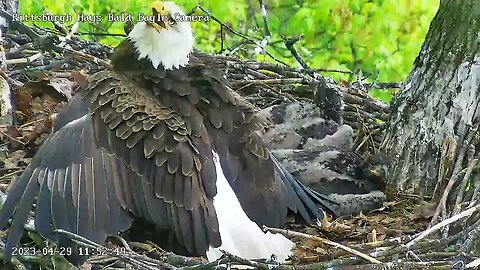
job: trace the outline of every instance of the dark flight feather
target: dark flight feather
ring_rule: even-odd
[[[11,257],[11,248],[18,244],[34,201],[38,195],[35,222],[40,235],[65,245],[75,245],[66,239],[56,237],[51,230],[62,229],[76,233],[98,243],[104,242],[106,238],[130,227],[132,218],[142,218],[155,224],[158,228],[172,230],[178,242],[193,254],[204,255],[209,246],[218,247],[221,243],[218,222],[212,199],[217,194],[216,181],[217,176],[212,151],[218,152],[224,173],[248,217],[259,225],[280,227],[285,224],[288,209],[310,220],[324,217],[315,204],[324,199],[310,194],[307,188],[291,177],[269,153],[256,132],[264,125],[264,120],[256,116],[256,110],[238,96],[216,70],[208,68],[208,58],[197,53],[191,56],[189,66],[175,70],[154,69],[147,61],[139,61],[128,39],[116,50],[123,52],[114,56],[112,62],[116,70],[105,70],[90,76],[86,87],[82,88],[59,115],[53,131],[12,188],[0,213],[0,229],[6,228],[9,218],[13,219],[7,242],[6,258]],[[128,66],[117,61],[128,61]]]

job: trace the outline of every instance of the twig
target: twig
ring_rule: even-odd
[[[65,35],[69,34],[68,33],[68,31],[65,27],[54,20],[49,20],[53,25],[55,29],[59,31],[61,33]],[[52,15],[51,14],[48,10],[43,11],[48,15],[50,19]]]
[[[1,130],[0,129],[0,134],[1,134],[10,140],[20,144],[21,145],[26,145],[24,141],[23,143],[22,141],[11,136],[7,133]]]
[[[133,253],[135,252],[131,249],[131,247],[130,246],[125,239],[124,239],[118,235],[116,235],[112,236],[119,240],[126,249],[128,252]]]
[[[365,88],[370,89],[386,89],[397,88],[401,88],[403,84],[404,83],[398,82],[375,82],[373,83],[367,83],[363,84]]]
[[[305,79],[301,78],[282,78],[280,79],[275,79],[257,80],[253,80],[243,81],[232,83],[232,87],[239,87],[246,84],[252,85],[263,84],[287,84],[296,83],[301,84],[306,83]]]
[[[457,195],[453,212],[454,215],[460,212],[461,208],[461,204],[464,198],[465,191],[467,188],[467,183],[472,173],[472,172],[477,165],[478,163],[478,159],[473,158],[475,159],[470,160],[466,170],[465,174],[461,183],[457,189],[458,191]]]
[[[9,24],[16,28],[21,32],[27,34],[31,39],[36,40],[40,38],[40,35],[38,34],[30,27],[21,22],[16,20],[14,22],[12,15],[2,9],[0,9],[0,17],[2,17],[9,22]]]
[[[262,47],[261,43],[241,33],[236,31],[232,28],[220,21],[219,19],[212,15],[212,13],[207,10],[200,5],[198,5],[192,9],[188,14],[190,14],[194,13],[196,9],[200,9],[202,11],[206,14],[216,22],[226,29],[227,29],[232,33],[258,46]],[[288,66],[288,64],[277,58],[270,53],[266,50],[265,49],[265,53],[271,58],[275,61],[283,65]]]
[[[65,52],[70,54],[76,58],[83,60],[92,61],[97,64],[99,64],[106,67],[111,69],[112,67],[112,65],[108,62],[104,60],[88,54],[82,52],[67,48],[63,48],[59,47],[59,49],[63,49],[64,51]]]
[[[447,219],[431,227],[423,232],[418,236],[405,245],[408,248],[410,248],[424,238],[430,234],[441,229],[441,228],[458,220],[469,216],[476,212],[476,211],[480,209],[480,204],[479,204],[462,212]]]
[[[23,170],[21,169],[17,170],[16,170],[12,172],[4,174],[5,175],[0,176],[0,180],[7,179],[14,175],[15,175],[21,171]]]
[[[480,259],[477,259],[471,262],[466,265],[465,264],[465,269],[478,269],[478,268],[480,265]]]
[[[254,54],[256,55],[260,53],[261,52],[266,52],[266,47],[269,43],[271,36],[270,30],[269,29],[267,17],[267,13],[263,0],[259,0],[259,2],[262,12],[263,21],[264,23],[265,35],[261,42],[260,42],[254,50]]]
[[[264,226],[262,230],[267,231],[274,233],[279,233],[286,236],[297,237],[308,239],[321,242],[322,243],[337,247],[342,249],[350,253],[358,256],[372,263],[378,264],[382,264],[382,262],[368,255],[341,244],[319,237],[293,231],[289,230],[279,229],[275,228],[271,228]]]
[[[431,226],[436,223],[441,211],[444,215],[446,211],[446,202],[449,195],[451,189],[458,178],[462,169],[464,158],[469,148],[470,144],[477,133],[478,129],[478,123],[472,129],[470,129],[463,143],[458,155],[456,156],[456,160],[453,172],[452,171],[452,176],[449,181],[445,189],[435,212],[430,223],[430,227]],[[455,146],[448,144],[449,152],[446,157],[453,160],[456,150],[456,143],[455,139],[451,139]]]
[[[471,207],[476,204],[476,203],[479,198],[478,199],[480,192],[480,185],[478,182],[475,186],[475,188],[472,194],[472,199],[469,204],[468,207]]]
[[[146,269],[151,270],[158,269],[154,266],[160,266],[164,269],[175,269],[172,265],[150,258],[144,255],[140,255],[135,253],[129,253],[123,254],[112,250],[106,247],[106,250],[110,256],[118,258],[140,269]],[[68,237],[77,244],[92,248],[104,248],[103,246],[85,238],[76,234],[60,229],[54,230],[55,233],[60,233]]]
[[[282,35],[282,40],[283,40],[286,47],[291,53],[295,58],[300,65],[305,69],[310,69],[309,67],[301,57],[298,53],[294,47],[294,44],[304,37],[301,35],[295,38],[291,39],[286,38],[286,36],[284,35]]]
[[[335,69],[331,69],[315,68],[317,69],[313,69],[313,71],[318,72],[322,72],[335,73],[350,74],[354,74],[354,72],[350,71]]]
[[[121,37],[127,37],[127,35],[125,34],[114,33],[110,33],[92,32],[78,32],[75,34],[80,35],[85,35],[100,36],[104,36]]]
[[[408,251],[406,254],[406,258],[407,260],[409,255],[410,255],[420,262],[423,262],[419,256],[414,252],[412,251]]]
[[[19,64],[25,64],[30,63],[44,56],[43,52],[39,52],[34,55],[27,57],[23,58],[11,59],[6,60],[6,64],[8,65]]]
[[[266,8],[263,0],[259,0],[260,8],[261,6],[263,20],[264,24],[265,34],[266,36],[271,37],[271,32],[270,32],[268,23],[267,14]]]
[[[80,23],[78,20],[77,22],[75,22],[71,28],[71,31],[67,32],[65,38],[58,46],[59,47],[65,47],[65,44],[66,46],[68,40],[69,40],[74,36],[77,31],[79,27]]]

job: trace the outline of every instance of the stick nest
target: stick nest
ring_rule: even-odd
[[[254,261],[242,259],[227,253],[216,262],[208,263],[201,259],[183,257],[164,251],[152,243],[129,243],[121,238],[112,239],[103,246],[63,231],[59,231],[85,247],[105,249],[107,253],[91,258],[83,267],[101,265],[109,269],[215,269],[238,265],[264,269],[275,267],[279,269],[323,269],[331,266],[346,269],[356,266],[362,269],[382,269],[387,261],[395,269],[449,269],[458,263],[471,262],[473,258],[453,247],[459,240],[477,233],[478,223],[441,240],[424,236],[437,232],[437,227],[426,231],[431,205],[415,205],[416,199],[402,198],[395,202],[389,202],[376,213],[362,214],[347,220],[339,219],[332,221],[327,219],[309,227],[293,223],[288,225],[288,230],[274,230],[293,239],[297,244],[293,261],[280,265],[273,259]],[[51,129],[56,113],[67,100],[73,96],[77,86],[84,81],[86,76],[109,66],[108,56],[113,52],[109,46],[32,29],[24,25],[15,25],[19,32],[5,35],[3,68],[0,75],[12,88],[15,113],[15,123],[0,126],[0,147],[8,146],[8,151],[0,151],[0,169],[0,189],[5,192],[12,177],[22,171],[29,163],[32,150],[37,148]],[[211,63],[224,72],[233,89],[261,108],[284,102],[300,100],[315,103],[330,112],[330,116],[351,126],[355,131],[355,146],[358,151],[364,153],[377,152],[390,111],[388,105],[369,96],[367,91],[371,86],[358,82],[347,84],[339,84],[320,74],[318,70],[306,68],[299,69],[279,64],[245,60],[223,55],[212,55]],[[74,269],[61,257],[17,256],[10,265],[16,269],[26,269],[34,265],[47,269]],[[459,221],[475,214],[471,209],[461,212],[445,223],[460,226]],[[47,248],[50,244],[42,242],[30,223],[26,225],[33,243]],[[122,246],[124,252],[113,252]],[[290,39],[288,46],[294,47]]]

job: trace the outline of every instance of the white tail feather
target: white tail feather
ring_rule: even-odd
[[[217,178],[217,192],[213,202],[219,222],[219,229],[222,242],[221,246],[217,248],[210,247],[206,254],[209,261],[213,261],[219,258],[223,253],[219,250],[223,250],[246,259],[254,259],[269,258],[272,254],[276,255],[277,259],[281,262],[285,261],[291,253],[291,250],[295,244],[284,236],[279,234],[265,233],[260,229],[256,223],[252,222],[244,212],[233,190],[224,175],[216,153],[213,152],[216,166]]]

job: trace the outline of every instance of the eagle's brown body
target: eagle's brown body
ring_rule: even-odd
[[[4,228],[11,216],[13,223],[9,231],[7,251],[17,244],[23,231],[23,227],[35,198],[38,194],[35,219],[38,231],[47,238],[56,239],[51,226],[73,232],[100,243],[108,236],[129,228],[133,217],[145,219],[160,228],[173,230],[177,240],[191,253],[203,255],[209,246],[218,247],[221,242],[213,199],[216,194],[216,174],[212,151],[218,154],[225,175],[249,218],[260,225],[284,226],[288,208],[308,219],[322,215],[297,184],[285,179],[284,171],[274,163],[256,131],[263,127],[263,120],[257,117],[255,109],[239,97],[216,70],[210,69],[198,52],[192,55],[188,66],[175,70],[154,69],[147,60],[139,60],[130,41],[126,40],[117,49],[111,60],[115,70],[105,70],[89,77],[87,85],[83,87],[58,117],[54,130],[10,192],[0,214],[0,228]],[[59,238],[61,245],[73,245],[67,239]]]

